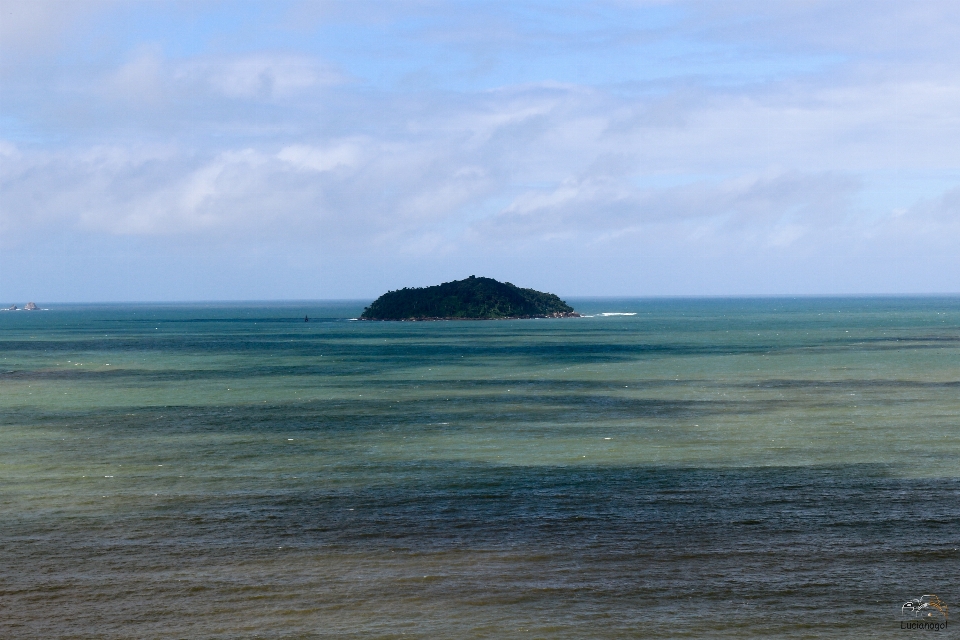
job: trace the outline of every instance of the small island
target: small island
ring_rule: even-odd
[[[438,320],[506,319],[553,318],[581,317],[574,310],[556,295],[518,287],[510,283],[504,283],[490,278],[471,276],[465,279],[422,288],[407,288],[389,292],[381,296],[365,309],[360,320],[400,320],[415,321]]]

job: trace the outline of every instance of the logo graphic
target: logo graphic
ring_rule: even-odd
[[[946,621],[948,618],[948,605],[934,594],[928,594],[904,603],[901,608],[901,615],[918,619],[933,619]]]
[[[901,606],[900,617],[900,628],[907,630],[925,630],[942,631],[947,629],[948,619],[948,605],[935,594],[927,594],[906,602]]]

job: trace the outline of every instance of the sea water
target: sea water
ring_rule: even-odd
[[[904,634],[897,621],[903,601],[935,593],[960,612],[960,302],[957,298],[572,300],[584,319],[386,323],[354,321],[362,303],[48,306],[46,311],[0,313],[0,637],[16,638],[457,637],[577,638],[638,637],[882,637]]]

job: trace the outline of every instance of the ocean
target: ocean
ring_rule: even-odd
[[[42,305],[43,311],[0,312],[0,637],[7,638],[762,638],[909,638],[920,632],[902,629],[903,602],[934,593],[960,615],[960,297],[917,298],[568,299],[586,317],[574,319],[389,323],[356,321],[362,302],[154,305]],[[953,625],[935,637],[956,637]]]

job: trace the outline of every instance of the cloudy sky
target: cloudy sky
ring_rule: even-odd
[[[441,2],[368,2],[38,1],[2,0],[0,4],[0,302],[364,298],[390,289],[484,275],[569,296],[799,294],[960,292],[960,2],[775,1]]]

